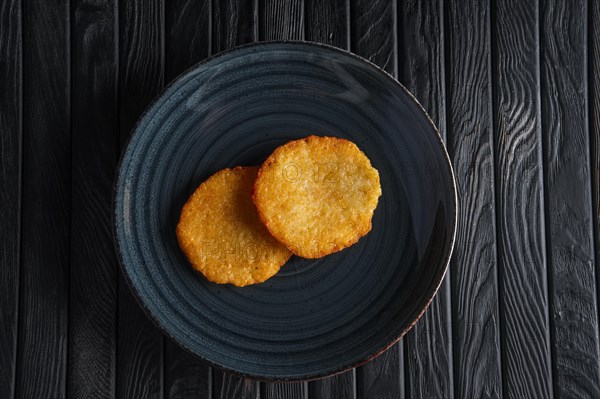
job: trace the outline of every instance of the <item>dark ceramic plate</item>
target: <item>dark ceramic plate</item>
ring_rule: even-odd
[[[453,245],[456,219],[455,185],[449,159],[433,123],[410,93],[389,75],[364,59],[331,47],[308,43],[280,42],[246,46],[215,56],[191,69],[172,83],[142,116],[121,160],[115,189],[114,220],[116,241],[124,274],[143,307],[163,331],[183,347],[215,366],[240,374],[263,379],[292,380],[315,378],[337,373],[365,362],[391,346],[413,325],[431,301],[445,273]],[[383,193],[374,216],[372,231],[351,248],[315,261],[293,257],[276,276],[262,284],[241,288],[210,283],[191,268],[176,242],[175,227],[184,201],[201,182],[219,169],[241,165],[259,165],[280,144],[312,134],[344,137],[358,144],[379,171]]]

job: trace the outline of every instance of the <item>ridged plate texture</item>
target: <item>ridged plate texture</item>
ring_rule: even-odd
[[[455,185],[449,160],[436,129],[419,104],[398,82],[374,65],[347,52],[316,44],[282,42],[250,45],[215,56],[186,72],[169,86],[140,119],[121,160],[115,188],[114,209],[115,238],[124,274],[141,304],[163,331],[186,349],[216,366],[247,376],[265,379],[294,380],[322,377],[361,364],[389,347],[414,324],[434,295],[444,275],[454,242],[456,215]],[[191,192],[205,179],[222,168],[240,165],[259,165],[280,144],[312,134],[342,137],[357,143],[380,173],[383,194],[374,215],[372,231],[354,246],[316,261],[292,257],[276,276],[259,285],[241,288],[210,283],[192,269],[177,244],[175,228],[182,206]]]

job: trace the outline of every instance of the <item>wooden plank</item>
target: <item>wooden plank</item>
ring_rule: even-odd
[[[283,397],[291,399],[303,399],[307,398],[308,392],[308,382],[284,382],[280,383],[272,382],[263,382],[260,389],[262,399],[274,399]]]
[[[313,41],[323,43],[346,49],[350,49],[349,4],[348,0],[332,0],[328,1],[312,0],[305,0],[305,39]]]
[[[398,72],[397,63],[397,17],[396,2],[392,0],[351,0],[350,12],[351,16],[351,45],[350,50],[374,63],[396,77]]]
[[[235,0],[219,0],[213,2],[212,39],[212,52],[213,54],[244,44],[257,40],[256,28],[257,24],[256,17],[258,11],[254,6],[254,2],[247,0],[243,1]]]
[[[302,40],[304,37],[304,0],[260,0],[259,40]]]
[[[303,0],[262,0],[259,4],[259,12],[260,16],[259,21],[259,40],[300,40],[304,39],[304,4]],[[302,382],[280,383],[264,382],[261,387],[261,397],[274,399],[279,397],[304,399],[307,394],[307,384]]]
[[[444,21],[442,0],[413,1],[398,2],[399,53],[398,58],[399,80],[420,102],[432,118],[444,140],[446,133],[446,122],[444,44]],[[450,272],[448,272],[438,292],[426,312],[405,337],[407,397],[438,398],[451,398],[453,393],[452,331],[451,324]]]
[[[290,399],[294,398],[303,399],[308,399],[308,382],[289,382],[275,383],[269,382],[271,383],[264,383],[261,387],[261,399],[276,399],[283,398]]]
[[[260,384],[251,379],[245,379],[238,376],[223,372],[215,369],[213,375],[213,399],[258,399],[261,397],[260,392]]]
[[[119,69],[120,83],[120,132],[122,145],[126,142],[137,119],[162,88],[164,80],[164,50],[163,46],[164,32],[164,5],[162,1],[131,0],[119,3],[120,39]],[[121,273],[119,278],[118,303],[118,340],[116,396],[126,398],[158,398],[163,396],[163,335],[150,321],[136,301]]]
[[[541,0],[541,82],[546,220],[551,306],[550,312],[553,354],[554,388],[556,397],[600,397],[600,351],[598,339],[598,314],[595,281],[595,267],[592,218],[590,159],[587,86],[588,70],[587,48],[588,30],[588,2],[584,0]]]
[[[257,30],[257,14],[256,1],[242,1],[227,0],[223,1],[213,1],[212,26],[213,52],[224,51],[236,46],[249,43],[258,39]],[[258,398],[260,394],[260,384],[256,381],[229,374],[215,368],[213,372],[212,387],[212,395],[214,399],[245,398]]]
[[[356,369],[353,369],[347,372],[323,379],[309,382],[308,386],[309,398],[314,399],[328,398],[329,399],[353,399],[357,398],[356,379]]]
[[[305,34],[305,39],[346,49],[350,49],[350,2],[345,0],[338,0],[326,2],[315,0],[305,0],[306,25]],[[322,379],[309,382],[308,387],[309,397],[315,399],[323,398],[344,399],[356,398],[356,373],[354,369],[344,373]]]
[[[369,60],[397,77],[397,15],[396,2],[389,0],[368,1],[364,0],[352,0],[351,5],[351,51]],[[359,397],[369,396],[378,397],[400,398],[405,396],[404,345],[402,340],[386,352],[356,370],[356,390]]]
[[[456,240],[451,266],[451,282],[453,317],[453,351],[455,390],[455,397],[502,397],[499,318],[498,311],[497,261],[494,189],[493,148],[490,67],[490,5],[488,0],[481,1],[445,2],[446,69],[447,89],[448,147],[454,166],[458,195],[458,223]]]
[[[3,205],[0,209],[0,243],[2,243],[0,253],[0,288],[0,371],[0,398],[12,398],[14,393],[17,349],[17,338],[19,283],[21,219],[21,161],[22,157],[21,94],[22,77],[21,72],[22,60],[21,1],[11,0],[0,3],[0,86],[5,89],[0,99],[0,188],[0,201]]]
[[[401,341],[368,363],[356,369],[356,392],[358,398],[387,398],[392,399],[403,398],[406,396],[403,341]]]
[[[589,75],[592,79],[588,82],[589,86],[590,110],[590,135],[591,159],[593,206],[592,214],[594,225],[595,249],[596,273],[596,290],[597,300],[600,301],[600,2],[592,0],[590,0],[590,26],[591,34],[590,49],[588,55],[590,63]]]
[[[192,0],[167,0],[165,6],[165,75],[167,84],[190,67],[211,55],[211,34],[210,30],[212,7],[211,0],[196,1]]]
[[[18,341],[16,397],[64,397],[66,390],[66,378],[69,266],[70,260],[71,155],[70,114],[70,94],[69,3],[65,1],[23,3],[23,138],[22,225],[20,286]]]
[[[544,250],[544,231],[539,83],[539,16],[536,2],[523,2],[519,0],[500,0],[495,3],[492,12],[492,45],[494,49],[493,74],[495,146],[494,150],[496,186],[498,258],[501,306],[503,374],[503,394],[509,397],[551,397],[552,393],[546,260]]]
[[[119,150],[119,138],[117,114],[117,38],[115,34],[118,27],[116,2],[112,0],[75,0],[72,4],[72,97],[72,152],[71,175],[72,182],[70,302],[68,353],[68,393],[75,397],[89,397],[106,398],[113,397],[115,392],[118,261],[115,254],[112,233],[112,187]]]
[[[168,340],[166,344],[165,353],[165,397],[175,399],[193,398],[198,399],[210,399],[211,395],[212,373],[210,367],[205,364],[194,356],[180,348],[174,343]]]
[[[210,53],[210,32],[211,4],[210,0],[204,1],[182,0],[171,0],[166,2],[165,7],[165,60],[166,82],[170,81],[188,68],[207,57]],[[210,367],[194,356],[181,348],[166,336],[165,355],[165,396],[169,398],[203,398],[210,399],[212,377]]]
[[[399,4],[398,17],[399,40],[398,49],[398,79],[417,99],[434,121],[444,141],[446,141],[446,126],[445,71],[445,57],[443,0],[411,0]]]
[[[259,40],[300,40],[304,39],[304,4],[303,0],[262,0],[259,4],[259,22]],[[261,388],[261,398],[305,398],[308,393],[307,391],[308,387],[306,383],[300,382],[290,382],[282,383],[264,382]]]
[[[350,49],[350,2],[347,0],[335,0],[327,2],[323,2],[318,0],[305,0],[305,8],[306,20],[305,39],[307,40],[330,45],[348,50]]]

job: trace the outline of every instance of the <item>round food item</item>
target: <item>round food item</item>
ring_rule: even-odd
[[[343,249],[355,243],[371,230],[371,220],[379,198],[382,194],[379,175],[366,156],[353,142],[339,138],[310,136],[299,140],[292,141],[276,149],[263,164],[254,185],[253,200],[257,208],[260,218],[272,235],[287,246],[294,254],[307,258],[318,258]]]
[[[290,258],[291,252],[274,238],[270,234],[260,221],[251,197],[253,184],[258,172],[259,167],[237,167],[233,169],[224,169],[211,176],[196,189],[183,207],[176,232],[180,246],[194,268],[199,271],[210,281],[220,284],[230,283],[239,287],[263,282],[277,273],[282,265]]]

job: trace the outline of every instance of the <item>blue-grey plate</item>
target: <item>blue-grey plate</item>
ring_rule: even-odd
[[[141,117],[122,157],[115,188],[114,209],[115,238],[124,274],[140,303],[160,328],[181,346],[211,364],[242,375],[263,379],[286,380],[312,379],[336,373],[364,363],[396,342],[424,312],[442,281],[453,247],[456,218],[456,193],[450,162],[435,126],[412,95],[384,71],[356,55],[327,46],[297,42],[276,42],[245,46],[215,56],[198,64],[169,85]],[[315,261],[293,257],[276,276],[261,284],[240,288],[210,283],[190,267],[176,240],[175,227],[184,201],[203,180],[222,168],[244,165],[259,165],[280,144],[312,134],[342,137],[357,143],[379,171],[383,193],[373,219],[371,232],[350,248]]]

